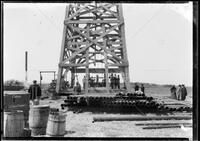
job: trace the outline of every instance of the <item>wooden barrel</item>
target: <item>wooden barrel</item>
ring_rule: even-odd
[[[32,132],[31,133],[32,136],[40,135],[44,135],[46,131],[46,128],[49,115],[50,106],[48,105],[34,105],[30,108],[29,119],[29,126]]]
[[[50,136],[64,136],[65,132],[66,122],[66,115],[62,114],[64,113],[59,112],[56,114],[50,114],[49,117],[48,121],[47,126],[46,134]]]
[[[24,118],[23,111],[17,110],[15,111],[4,112],[4,137],[23,137],[24,127]]]

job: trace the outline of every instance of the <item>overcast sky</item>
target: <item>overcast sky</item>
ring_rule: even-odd
[[[192,86],[192,59],[193,55],[192,50],[192,2],[182,4],[123,4],[123,11],[125,23],[125,30],[127,51],[128,53],[130,80],[133,82],[142,82],[162,84],[184,84]],[[44,70],[49,70],[58,71],[58,65],[61,47],[62,34],[65,11],[66,4],[52,4],[26,3],[28,4],[18,3],[13,4],[11,3],[4,4],[4,80],[13,79],[24,81],[25,79],[25,51],[28,51],[28,80],[30,83],[34,79],[39,80],[39,71]],[[47,82],[53,79],[53,75],[43,75],[43,81]]]

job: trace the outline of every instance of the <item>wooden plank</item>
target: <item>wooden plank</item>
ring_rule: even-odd
[[[70,20],[75,17],[80,15],[80,12],[88,6],[88,5],[89,4],[85,5],[77,11],[72,15],[70,17],[66,18],[66,20]]]
[[[103,6],[102,4],[102,6],[105,10],[110,12],[114,17],[118,18],[118,16],[116,12],[112,11],[106,6]]]
[[[86,78],[85,89],[85,93],[88,93],[89,85],[89,49],[87,49],[86,52],[86,60],[85,58],[86,62],[86,66],[85,70]],[[89,37],[89,27],[87,24],[87,34]],[[87,42],[89,43],[88,40]]]
[[[88,8],[86,11],[80,12],[80,17],[82,15],[89,14],[93,12],[95,12],[99,9],[102,9],[99,7],[97,8],[95,7],[91,9],[88,7],[89,5],[85,8]]]
[[[107,57],[107,53],[108,52],[104,51],[104,55],[105,69],[105,76],[106,86],[106,90],[108,94],[109,92],[109,79],[108,72],[109,74],[108,69],[108,64]],[[106,47],[106,43],[107,41],[105,38],[104,40],[104,47]],[[104,27],[104,29],[105,29],[105,28]]]
[[[119,41],[110,41],[106,44],[111,45],[121,45],[123,43]]]
[[[95,51],[97,52],[89,52],[89,54],[102,54],[103,56],[104,52],[100,51]]]
[[[100,74],[105,73],[105,68],[89,68],[89,73],[102,73]],[[120,73],[121,71],[117,68],[109,68],[108,71],[108,73]],[[78,68],[80,69],[76,69],[76,73],[85,73],[85,68]]]
[[[95,23],[120,23],[120,21],[118,20],[65,20],[64,23],[67,24],[82,24]]]
[[[79,33],[79,34],[88,39],[88,40],[102,48],[104,51],[108,51],[106,52],[110,54],[118,60],[123,62],[125,61],[117,56],[117,55],[110,51],[105,48],[103,48],[105,47],[99,44],[98,43],[97,41],[103,37],[107,35],[105,34],[107,34],[112,31],[116,28],[124,22],[122,22],[120,23],[119,24],[114,26],[110,29],[108,29],[110,30],[106,32],[101,35],[101,36],[94,40],[87,36],[81,32],[80,32],[78,28],[74,28],[73,29]],[[72,28],[70,25],[67,25],[71,28]]]
[[[79,19],[93,19],[95,17],[91,16],[80,16]],[[102,19],[114,19],[116,17],[112,16],[101,16]]]
[[[80,42],[70,41],[66,44],[71,45],[87,45],[89,43],[85,42]]]
[[[61,50],[59,62],[62,62],[64,58],[65,43],[66,33],[67,29],[66,25],[64,25],[63,32],[62,42],[61,46]],[[59,93],[61,85],[60,82],[61,84],[62,69],[60,66],[58,69],[58,73],[56,87],[56,92]],[[68,16],[69,12],[69,6],[66,6],[65,16],[65,20]]]
[[[127,67],[129,65],[126,63],[121,63],[123,64],[116,63],[114,64],[108,64],[108,66],[114,66],[123,67]]]
[[[68,58],[63,61],[63,63],[64,63],[73,59],[79,54],[84,51],[88,49],[93,43],[88,44],[86,47],[81,48],[81,49],[74,53]]]
[[[129,116],[111,116],[113,117],[103,116],[93,117],[93,122],[102,121],[140,121],[155,120],[192,120],[192,116],[183,116],[185,117],[181,116],[133,116],[127,115]]]
[[[107,56],[107,59],[113,62],[114,63],[119,63],[117,60],[112,57]]]
[[[125,29],[124,24],[123,24],[119,26],[120,32],[122,39],[122,41],[123,53],[121,54],[122,58],[126,61],[127,65],[128,66],[125,66],[124,70],[125,80],[126,88],[129,93],[131,91],[130,87],[130,83],[129,70],[129,64],[127,56],[126,44],[125,37]],[[124,21],[123,17],[123,13],[122,6],[120,3],[117,8],[118,8],[119,15],[120,21]]]
[[[86,64],[81,64],[67,63],[59,63],[59,67],[75,67],[86,66]]]

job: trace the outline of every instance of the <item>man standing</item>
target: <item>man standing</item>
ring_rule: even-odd
[[[113,75],[112,73],[109,78],[110,78],[110,82],[112,82],[110,84],[112,90],[114,86],[114,82]]]
[[[83,81],[82,79],[83,85],[83,89],[85,89],[86,77],[84,75]]]
[[[76,81],[76,86],[74,87],[74,91],[77,95],[81,94],[81,86],[78,81],[77,83]]]
[[[120,79],[119,74],[117,78],[116,77],[117,81],[117,88],[120,89]]]
[[[177,100],[181,100],[182,98],[182,88],[180,84],[177,91]]]
[[[36,98],[38,101],[38,103],[41,96],[41,89],[39,85],[38,85],[36,80],[34,80],[32,85],[29,87],[28,91],[30,94],[30,98],[33,102]]]
[[[176,89],[175,85],[173,85],[170,90],[171,92],[171,96],[173,99],[177,99],[176,93]]]
[[[117,87],[117,77],[115,73],[114,75],[113,81],[114,85],[114,89],[118,88]]]
[[[145,89],[143,84],[141,84],[141,90],[143,93],[144,94]]]
[[[187,94],[187,90],[185,86],[186,85],[182,85],[182,96],[181,100],[183,100],[183,102],[186,98]]]
[[[135,87],[135,91],[138,91],[139,89],[139,87],[136,82]]]

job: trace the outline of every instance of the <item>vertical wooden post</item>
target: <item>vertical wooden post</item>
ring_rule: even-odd
[[[61,50],[59,62],[63,62],[62,61],[64,57],[65,45],[66,35],[67,27],[64,23],[63,35],[62,40]],[[61,85],[60,82],[61,84],[61,80],[62,72],[63,68],[59,66],[57,67],[59,67],[58,72],[58,74],[56,86],[56,92],[59,93]],[[66,12],[65,19],[67,19],[69,11],[69,7],[67,5],[66,7],[66,11],[65,14]]]
[[[71,75],[71,87],[74,87],[75,83],[75,67],[72,67],[73,72],[72,70]]]
[[[86,52],[87,56],[86,54],[86,64],[87,64],[85,72],[86,76],[84,77],[86,78],[85,81],[85,93],[88,93],[88,89],[89,85],[88,86],[89,76],[89,48]]]
[[[88,89],[89,85],[88,86],[89,76],[89,47],[86,51],[86,68],[85,72],[86,76],[85,89],[85,93],[88,93]],[[90,32],[89,26],[88,24],[87,27],[87,34],[89,37],[89,30]],[[89,43],[87,40],[88,43],[86,44],[90,44]]]
[[[27,84],[28,78],[27,74],[28,68],[28,52],[26,50],[25,55],[25,76],[26,74],[25,79],[26,84]]]
[[[106,90],[108,94],[109,92],[109,83],[108,70],[107,56],[107,52],[105,50],[104,55],[105,69],[105,74],[106,86]],[[106,43],[107,41],[105,38],[104,43],[104,47],[106,47]]]
[[[119,27],[120,31],[119,29],[122,38],[123,52],[122,56],[125,61],[128,65],[128,66],[127,66],[122,69],[124,72],[124,79],[126,86],[127,91],[130,92],[130,85],[129,72],[129,65],[127,55],[126,45],[125,36],[125,30],[124,23]],[[120,21],[124,21],[123,14],[122,6],[120,3],[118,6],[119,19]]]
[[[108,94],[109,92],[109,83],[108,70],[108,66],[107,55],[107,51],[104,51],[104,56],[105,70],[105,74],[106,86],[106,90]],[[104,48],[107,48],[107,39],[105,36],[103,39],[103,44]],[[104,33],[106,32],[105,29],[105,24],[102,24],[102,28]]]

